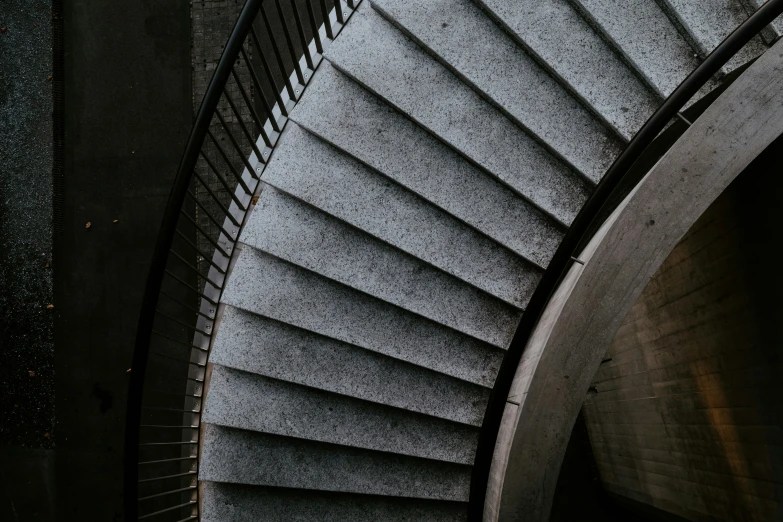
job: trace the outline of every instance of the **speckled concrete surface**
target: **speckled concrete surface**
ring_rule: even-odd
[[[289,126],[281,141],[280,147],[270,162],[264,174],[264,181],[283,191],[307,202],[423,260],[508,302],[520,305],[525,304],[540,276],[540,271],[493,241],[433,206],[409,191],[367,168],[295,126]]]
[[[290,439],[211,425],[207,425],[206,438],[212,442],[205,446],[200,471],[200,478],[204,480],[321,490],[456,501],[467,501],[470,481],[470,467],[466,466],[308,441]]]
[[[41,0],[3,0],[0,16],[0,165],[0,308],[4,317],[0,321],[0,445],[20,445],[51,449],[54,445],[54,393],[53,310],[47,308],[53,301],[51,257],[52,249],[52,164],[53,160],[52,93],[52,2]]]
[[[488,389],[326,337],[227,305],[210,357],[212,362],[281,380],[429,415],[439,418],[476,426],[480,424],[489,393]]]
[[[460,503],[406,499],[402,502],[395,498],[389,499],[337,493],[299,491],[230,484],[206,483],[202,518],[203,522],[311,522],[315,520],[322,522],[365,522],[369,521],[384,522],[465,522],[467,518],[466,504]]]
[[[562,236],[563,228],[505,186],[467,161],[455,152],[326,62],[319,67],[318,75],[309,88],[310,95],[304,97],[292,113],[292,119],[310,132],[390,178],[524,257],[542,266],[547,264]],[[320,104],[320,100],[332,100],[339,96],[341,102]]]
[[[342,445],[461,464],[472,464],[478,437],[478,428],[463,425],[423,415],[288,383],[216,365],[211,376],[209,398],[203,420],[208,423],[265,433]]]
[[[659,103],[656,96],[643,85],[619,59],[614,52],[592,29],[566,0],[524,0],[513,2],[509,0],[480,0],[481,4],[506,27],[533,53],[539,57],[581,97],[622,134],[626,139],[630,139],[657,107]]]
[[[563,222],[570,222],[588,195],[590,188],[587,182],[550,153],[486,101],[384,19],[366,3],[362,3],[350,26],[327,52],[326,57],[333,65],[355,79],[444,141],[542,209]]]
[[[238,260],[222,298],[228,304],[375,351],[471,382],[484,384],[494,379],[502,354],[501,350],[410,313],[258,251],[250,247],[245,247]]]
[[[329,278],[469,335],[503,348],[507,347],[521,312],[498,299],[469,285],[314,208],[270,187],[265,192],[244,230],[242,242]]]
[[[700,62],[697,51],[693,49],[654,0],[574,0],[582,8],[582,12],[614,42],[616,50],[624,55],[663,97],[667,97]]]
[[[704,54],[708,54],[716,47],[739,25],[747,18],[748,14],[740,0],[701,0],[697,2],[689,0],[662,0],[663,4],[671,15],[675,17],[700,45]],[[754,58],[767,49],[760,37],[756,37],[743,47],[727,64],[725,71],[730,71]]]
[[[470,0],[437,0],[425,2],[410,0],[377,0],[372,2],[373,7],[445,63],[458,75],[528,130],[533,136],[547,145],[574,168],[596,183],[622,149],[622,145],[618,137],[589,112],[528,55]]]

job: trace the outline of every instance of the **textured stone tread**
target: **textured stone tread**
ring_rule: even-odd
[[[309,491],[207,482],[205,486],[202,522],[416,522],[465,522],[467,518],[467,508],[465,503],[410,499]]]
[[[263,180],[278,189],[302,200],[426,262],[516,306],[524,307],[540,277],[540,270],[489,238],[450,216],[409,191],[359,163],[294,125],[289,125],[280,146],[267,167]],[[539,253],[542,262],[549,260]],[[531,234],[533,241],[540,239]]]
[[[242,239],[244,243],[334,280],[442,324],[505,349],[510,342],[510,335],[519,319],[521,312],[498,299],[469,285],[310,206],[270,187],[265,191],[247,224]]]
[[[616,48],[627,58],[657,91],[663,97],[667,97],[700,63],[697,51],[693,49],[660,7],[655,0],[573,0],[596,26],[600,27],[605,35],[614,43]]]
[[[308,131],[372,168],[526,258],[541,265],[548,262],[562,236],[562,229],[549,218],[533,209],[531,205],[493,177],[474,166],[394,109],[324,61],[308,92],[312,94],[304,97],[291,114],[291,118]],[[289,131],[295,135],[296,126]]]
[[[566,0],[478,0],[481,5],[527,49],[569,85],[575,93],[579,96],[626,139],[630,139],[659,105],[657,97],[643,85],[612,50]]]
[[[594,182],[598,181],[622,149],[621,141],[529,56],[470,0],[435,0],[424,2],[412,0],[374,0],[372,6],[436,57],[476,90],[494,103],[573,167]]]
[[[741,0],[661,0],[669,13],[684,27],[699,46],[702,54],[707,55],[716,47],[740,24],[747,18],[748,14]],[[760,37],[756,37],[740,50],[728,63],[724,70],[728,72],[756,57],[764,51],[766,47]]]
[[[351,30],[344,33],[326,53],[326,58],[335,66],[395,107],[542,209],[564,223],[570,223],[590,191],[589,184],[459,79],[383,18],[364,2],[351,20]]]
[[[463,381],[298,328],[230,306],[226,305],[210,356],[212,362],[260,375],[377,403],[404,409],[465,424],[476,425],[481,422],[489,392],[487,388]]]
[[[223,295],[222,302],[274,319],[477,384],[491,385],[502,357],[502,351],[490,345],[403,310],[256,250],[246,246],[237,261]]]
[[[461,465],[313,442],[298,440],[207,424],[205,438],[211,442],[203,447],[200,480],[316,490],[466,502],[469,494],[470,467]]]
[[[213,424],[277,435],[399,454],[461,464],[472,464],[478,432],[477,428],[371,403],[260,376],[215,364],[210,382],[210,400],[204,414],[204,421]]]

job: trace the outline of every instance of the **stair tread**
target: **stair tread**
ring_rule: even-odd
[[[398,409],[271,379],[215,364],[212,372],[203,421],[212,424],[277,435],[461,464],[472,464],[478,435],[477,428]]]
[[[329,278],[474,337],[503,348],[509,344],[521,312],[498,299],[459,280],[308,205],[270,187],[263,192],[242,234],[241,242],[303,267]]]
[[[701,63],[698,55],[654,0],[575,0],[594,22],[601,27],[618,48],[637,68],[657,90],[665,98]]]
[[[626,139],[630,139],[659,105],[658,98],[643,85],[613,51],[566,0],[548,0],[544,2],[537,0],[481,0],[478,2],[530,51],[549,67],[571,87],[573,91],[598,113]]]
[[[569,223],[585,200],[590,190],[589,184],[438,62],[428,55],[371,8],[363,3],[342,35],[326,53],[326,58],[335,66],[381,97],[466,157],[482,167],[543,210],[564,223]]]
[[[200,480],[291,488],[444,500],[466,502],[469,494],[470,467],[461,465],[282,437],[207,424],[199,475]]]
[[[244,247],[238,258],[221,300],[234,306],[402,360],[474,383],[492,386],[503,352],[490,345],[398,308],[249,247]]]
[[[662,0],[670,13],[678,19],[682,25],[700,45],[704,54],[708,54],[716,47],[749,16],[740,0],[701,0],[697,2],[690,0]],[[767,48],[758,35],[733,56],[726,65],[725,70],[729,72],[761,54]]]
[[[621,141],[588,111],[546,71],[531,58],[470,0],[436,0],[425,2],[409,0],[373,0],[372,6],[450,67],[454,71],[555,151],[573,167],[596,183],[622,149]]]
[[[481,421],[490,391],[486,388],[320,335],[230,306],[225,306],[210,356],[211,362],[272,378],[416,412],[465,424],[478,425]]]
[[[474,166],[395,110],[325,62],[305,95],[292,113],[291,118],[308,131],[405,187],[524,257],[542,266],[547,264],[562,237],[562,231],[554,222],[508,188]]]
[[[463,503],[410,499],[387,498],[374,496],[286,489],[212,482],[204,482],[202,522],[311,522],[316,520],[320,522],[408,522],[425,520],[429,522],[465,522],[467,518],[467,506]]]
[[[267,166],[263,180],[281,191],[294,196],[400,249],[516,306],[524,306],[540,278],[541,271],[512,252],[442,211],[411,192],[364,166],[293,124],[289,124],[274,155]],[[552,238],[541,239],[531,233],[531,242],[553,242]]]

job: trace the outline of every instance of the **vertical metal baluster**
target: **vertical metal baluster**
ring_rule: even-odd
[[[341,0],[333,0],[334,8],[335,6],[336,17],[337,21],[342,25],[344,25],[344,18],[342,10]]]
[[[261,50],[260,43],[254,28],[251,27],[251,35],[258,52],[262,65],[271,85],[276,100],[280,107],[281,111],[284,116],[288,116],[287,110],[280,94],[274,82],[269,65],[265,58],[264,54]],[[279,132],[279,128],[275,130]]]
[[[252,79],[257,92],[259,93],[259,98],[264,106],[264,108],[268,115],[273,128],[276,132],[280,132],[279,126],[273,114],[271,106],[261,85],[260,81],[245,52],[242,48],[241,53],[246,63],[251,74],[251,79]],[[282,104],[282,98],[277,100]],[[284,110],[282,114],[287,115]],[[267,75],[269,78],[269,74],[267,71]]]
[[[259,127],[262,138],[267,147],[272,148],[271,142],[263,126],[263,121],[257,111],[254,104],[253,104],[239,79],[239,77],[235,67],[232,67],[232,74],[244,101],[250,109],[255,124]]]
[[[320,0],[321,10],[327,37],[333,41],[334,37],[330,21],[329,12],[327,9],[326,2],[325,0]]]
[[[284,35],[298,80],[301,85],[305,83],[302,71],[291,39],[288,25],[279,0],[274,0],[283,30]]]
[[[222,125],[226,129],[226,134],[230,141],[233,145],[238,155],[244,164],[251,173],[254,169],[250,164],[243,151],[243,150],[232,133],[230,131],[225,121],[220,112],[216,109],[215,113]],[[259,153],[259,158],[261,158]]]
[[[307,66],[310,70],[314,70],[314,67],[308,44],[304,32],[303,25],[297,5],[297,0],[291,0],[291,2],[294,13],[295,24],[298,32]]]
[[[319,27],[315,20],[314,11],[312,5],[312,0],[306,0],[306,4],[310,23],[313,33],[314,40],[316,45],[316,49],[319,54],[323,54],[323,48],[322,43],[320,38]]]
[[[231,99],[226,90],[224,90],[223,94],[229,104],[237,119],[246,138],[250,143],[253,150],[259,162],[263,162],[263,157],[261,152],[258,148],[256,143],[242,118],[240,113]],[[240,152],[241,156],[246,164],[249,165],[249,161],[247,160],[245,155]],[[255,176],[255,174],[252,167],[248,167],[251,176]]]
[[[270,40],[280,73],[285,84],[290,99],[295,100],[296,96],[288,75],[286,72],[285,66],[270,24],[268,17],[263,6],[259,9],[259,14],[264,23],[266,31],[270,38]]]

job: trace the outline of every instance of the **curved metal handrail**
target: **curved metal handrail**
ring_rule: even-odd
[[[184,512],[198,507],[197,484],[182,489],[170,487],[165,491],[139,499],[139,464],[158,465],[180,461],[186,462],[190,471],[148,480],[172,480],[187,474],[192,482],[198,470],[198,437],[176,436],[177,431],[199,430],[206,359],[220,296],[239,233],[260,186],[260,175],[285,123],[288,111],[300,96],[321,59],[324,47],[340,30],[360,0],[301,0],[292,0],[285,11],[280,0],[246,0],[219,60],[198,112],[166,205],[148,275],[138,324],[128,391],[124,452],[124,499],[126,520],[147,519],[198,520],[198,511]],[[176,345],[185,345],[180,354],[188,354],[188,361],[163,355],[180,364],[176,379],[199,382],[198,395],[189,394],[184,386],[181,395],[194,398],[196,406],[176,408],[146,408],[184,413],[183,420],[194,414],[198,420],[195,425],[185,420],[170,426],[142,426],[144,393],[154,333]],[[163,460],[140,461],[140,447],[144,446],[193,448]],[[200,339],[207,348],[162,334],[154,328],[161,316],[183,332]],[[172,438],[141,445],[141,427],[168,429],[176,434]],[[185,209],[193,207],[217,227],[218,239],[211,238]],[[190,302],[163,290],[167,275],[197,298]],[[139,502],[172,495],[169,505],[139,515]],[[215,256],[211,258],[181,231],[183,224],[210,244]],[[161,295],[189,314],[187,321],[161,310]],[[210,129],[216,118],[233,148],[227,153]],[[221,184],[215,192],[196,170],[200,160]],[[246,64],[249,90],[242,85],[237,69],[239,62]],[[168,270],[173,259],[189,274],[186,279]],[[178,241],[193,250],[192,259],[176,253]],[[254,28],[256,20],[263,23],[266,39],[262,42]],[[258,54],[256,67],[244,47],[247,42]],[[197,181],[207,194],[202,202],[194,194]],[[195,494],[195,499],[176,500],[183,491]],[[256,125],[256,132],[249,131],[242,115]],[[234,96],[242,95],[232,100],[227,87],[233,77]],[[205,144],[213,147],[213,162],[204,151]],[[232,135],[227,119],[242,130]],[[202,351],[197,361],[187,352],[194,349]],[[264,72],[266,84],[260,81],[255,67]],[[270,85],[274,95],[272,104],[266,99]],[[204,274],[197,266],[204,262],[209,274]],[[194,365],[200,373],[195,378],[190,370]],[[226,104],[223,115],[219,109],[222,99]],[[270,58],[265,57],[261,45],[265,45]]]
[[[607,213],[607,205],[616,206],[621,198],[612,197],[631,169],[666,126],[715,74],[745,45],[783,12],[783,0],[769,0],[731,33],[706,58],[671,94],[635,135],[611,166],[572,223],[546,269],[523,314],[514,336],[501,364],[488,404],[481,428],[471,479],[469,507],[469,520],[476,522],[482,521],[492,460],[506,402],[518,366],[525,348],[551,297],[578,255],[580,248],[589,241],[596,229],[596,218]]]

